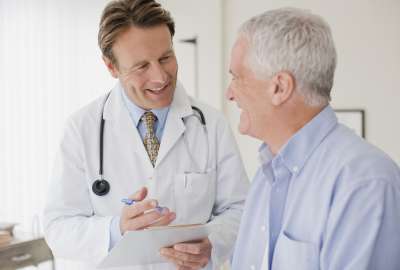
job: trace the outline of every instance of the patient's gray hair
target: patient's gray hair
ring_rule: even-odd
[[[319,16],[308,11],[294,8],[280,8],[282,9],[271,10],[254,17],[244,23],[239,30],[239,34],[245,37],[249,43],[249,51],[247,57],[248,65],[259,78],[270,78],[279,71],[288,71],[296,78],[297,90],[304,98],[306,103],[311,106],[321,106],[329,103],[336,65],[336,52],[330,28],[328,24]]]

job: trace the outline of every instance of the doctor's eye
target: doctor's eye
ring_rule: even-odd
[[[148,67],[148,63],[144,63],[146,64],[143,64],[135,68],[137,69],[134,69],[138,71],[146,69]]]

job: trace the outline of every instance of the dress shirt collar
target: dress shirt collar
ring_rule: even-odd
[[[293,135],[285,145],[281,149],[275,157],[269,149],[268,145],[264,143],[259,147],[259,159],[263,166],[267,166],[270,162],[278,164],[282,163],[293,174],[299,173],[314,150],[323,140],[337,124],[337,118],[332,108],[328,105],[308,123]]]
[[[337,118],[332,108],[328,105],[318,114],[302,128],[293,135],[279,153],[286,167],[290,170],[292,174],[296,174],[300,172],[308,159],[317,147],[333,129],[337,124]]]
[[[125,103],[134,123],[137,128],[139,124],[142,116],[146,111],[138,106],[133,102],[132,102],[126,94],[122,86],[119,87],[119,88],[121,92],[124,102]],[[170,106],[158,109],[151,109],[150,111],[154,113],[156,116],[159,123],[165,123],[169,108],[169,107]]]
[[[269,148],[269,147],[266,143],[262,143],[258,150],[259,154],[258,159],[259,157],[259,162],[263,165],[267,165],[270,163],[274,156],[273,155]]]

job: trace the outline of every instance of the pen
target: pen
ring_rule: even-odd
[[[125,204],[126,205],[132,205],[136,203],[138,201],[136,201],[132,199],[125,198],[121,199],[121,202]],[[165,208],[158,206],[154,208],[158,211],[158,212],[162,214],[163,213],[163,209]]]
[[[121,202],[126,204],[127,205],[131,205],[135,203],[136,203],[136,201],[131,199],[125,198],[124,197],[121,201]]]

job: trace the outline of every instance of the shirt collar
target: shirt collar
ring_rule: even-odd
[[[258,150],[259,154],[258,159],[259,157],[259,162],[263,165],[268,165],[268,164],[273,158],[274,157],[271,151],[270,150],[268,145],[264,143],[262,143]]]
[[[296,174],[300,172],[304,166],[306,162],[318,145],[320,145],[324,139],[332,130],[337,124],[337,118],[332,108],[328,105],[309,122],[292,136],[278,154],[287,168],[292,174]]]
[[[123,99],[126,106],[136,127],[137,127],[143,114],[147,111],[143,109],[130,100],[126,94],[122,86],[119,87]],[[165,123],[166,118],[169,110],[169,106],[166,107],[157,109],[151,109],[150,111],[154,113],[156,116],[159,123]]]

